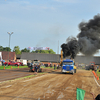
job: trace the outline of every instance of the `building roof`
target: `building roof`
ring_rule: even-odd
[[[75,62],[81,63],[88,64],[91,62],[95,62],[95,64],[99,64],[100,66],[100,56],[90,56],[92,57],[88,56],[76,56],[75,58]]]
[[[40,60],[42,62],[60,62],[60,54],[50,54],[36,53],[32,53],[22,52],[21,57],[21,59],[32,60]],[[90,57],[84,56],[80,55],[82,56],[78,55],[77,55],[74,60],[76,60],[74,61],[80,63],[89,64],[91,62],[95,62],[95,64],[99,64],[100,66],[100,56],[94,56]],[[70,59],[68,57],[65,59]]]
[[[60,55],[58,54],[51,54],[37,53],[32,53],[22,52],[21,57],[21,59],[34,60],[40,60],[42,62],[60,62]]]
[[[16,58],[19,59],[21,58],[21,54],[16,54]]]
[[[14,60],[16,56],[15,52],[11,52],[5,51],[0,51],[1,52],[2,52],[2,59],[5,60],[9,60],[7,59],[11,60]],[[8,55],[9,53],[9,57]]]

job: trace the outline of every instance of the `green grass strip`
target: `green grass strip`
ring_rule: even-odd
[[[4,68],[5,67],[5,69],[11,69],[11,68],[12,67],[12,69],[16,68],[18,68],[18,66],[5,66],[0,66],[0,69],[4,69]],[[28,68],[28,66],[19,66],[20,69],[21,68]]]
[[[100,69],[98,69],[96,73],[97,73],[97,76],[99,76],[100,79],[100,72],[99,71]]]

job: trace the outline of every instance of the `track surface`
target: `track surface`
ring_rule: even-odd
[[[5,82],[1,84],[0,85],[0,100],[76,100],[76,89],[77,87],[82,89],[86,90],[85,97],[85,99],[83,100],[94,100],[91,98],[93,98],[91,94],[90,93],[92,92],[96,94],[96,95],[100,93],[100,87],[98,87],[94,80],[92,73],[90,71],[78,70],[76,74],[73,75],[69,74],[61,74],[60,70],[56,71],[58,72],[53,72],[49,73],[39,76],[38,75],[34,77],[26,79],[18,80],[10,82]],[[24,73],[28,73],[30,72],[26,72]],[[17,73],[16,71],[15,73]]]
[[[23,68],[17,69],[19,68],[15,69],[12,69],[0,70],[0,82],[8,80],[10,80],[22,77],[34,74],[35,73],[31,73],[31,71],[29,74],[29,68]]]
[[[12,69],[0,70],[0,82],[14,79],[26,76],[33,75],[34,75],[34,72],[29,72],[29,68],[15,68],[17,69]],[[44,72],[48,72],[52,70],[53,69],[48,69],[42,68],[43,73]]]

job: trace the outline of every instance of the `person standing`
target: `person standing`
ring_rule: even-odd
[[[58,70],[59,68],[59,63],[58,65]]]
[[[2,62],[2,66],[4,66],[3,60],[0,62]]]
[[[57,65],[57,70],[58,68],[58,63]]]
[[[97,70],[99,68],[98,64],[97,66]]]
[[[97,68],[97,66],[94,66],[94,70],[96,74]]]
[[[100,100],[100,94],[99,94],[95,97],[93,93],[91,93],[93,96],[93,100]]]
[[[56,66],[54,63],[54,71],[56,67]]]
[[[52,64],[50,62],[50,66],[52,69]]]

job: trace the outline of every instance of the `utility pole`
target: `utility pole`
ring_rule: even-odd
[[[7,32],[9,35],[9,48],[10,50],[10,42],[11,36],[13,33],[14,32],[9,33],[11,32]],[[8,52],[8,63],[9,61],[9,51]]]
[[[59,39],[58,42],[58,46],[57,57],[58,55],[57,60],[57,64],[58,66],[59,58]]]

